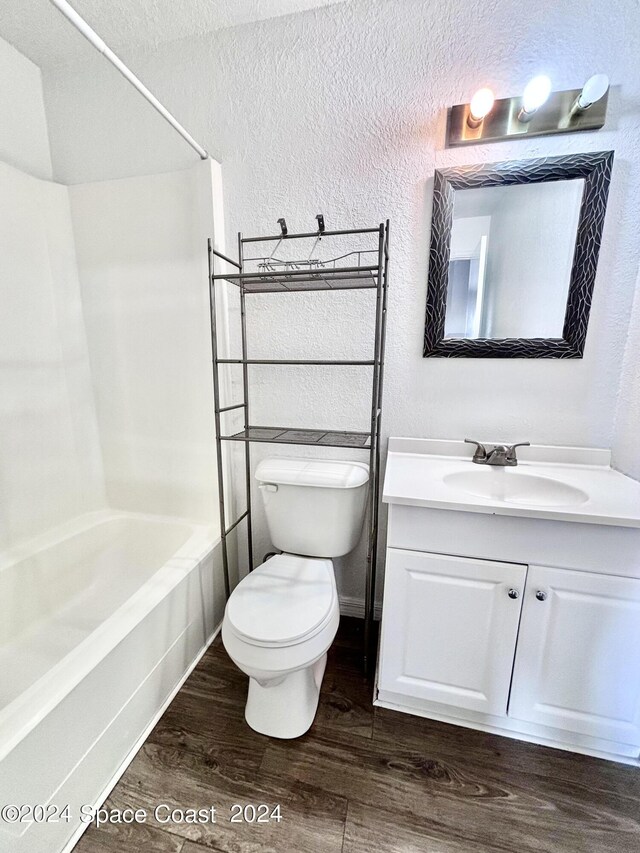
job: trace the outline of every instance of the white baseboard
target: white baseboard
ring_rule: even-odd
[[[365,609],[364,606],[364,600],[361,598],[340,595],[339,599],[341,615],[346,616],[360,618],[364,618]],[[381,602],[376,602],[374,610],[374,618],[379,621],[381,617],[382,606]]]

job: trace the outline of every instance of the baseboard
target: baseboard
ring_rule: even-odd
[[[484,732],[551,748],[585,755],[635,767],[640,767],[640,759],[635,755],[625,755],[618,752],[611,752],[597,747],[605,742],[597,738],[592,739],[595,746],[588,745],[589,738],[584,738],[583,743],[569,739],[557,739],[547,736],[545,727],[539,727],[538,732],[517,730],[484,722],[472,721],[445,713],[436,712],[419,707],[419,700],[413,700],[409,697],[399,697],[400,701],[388,697],[394,694],[384,693],[380,699],[380,691],[376,688],[374,706],[434,720],[456,726]]]
[[[187,680],[221,630],[222,624],[221,622],[206,640],[203,646],[178,682],[124,759],[105,787],[100,795],[93,804],[96,809],[101,807],[139,751],[156,725]],[[70,853],[78,842],[80,838],[91,824],[82,823],[66,844],[61,853]]]
[[[365,613],[364,600],[360,598],[340,595],[339,599],[341,615],[346,616],[360,618],[364,618]],[[374,619],[379,620],[381,619],[382,606],[381,602],[376,602],[374,610]]]

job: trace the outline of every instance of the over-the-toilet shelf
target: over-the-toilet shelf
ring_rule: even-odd
[[[370,486],[368,512],[368,551],[365,590],[364,664],[368,670],[376,657],[372,648],[378,525],[381,414],[389,255],[389,222],[370,228],[325,231],[323,216],[319,216],[317,232],[289,234],[283,219],[279,220],[281,234],[246,238],[238,234],[238,261],[234,260],[213,249],[209,240],[211,314],[216,434],[224,577],[227,596],[230,592],[228,562],[227,536],[246,516],[248,541],[249,569],[253,569],[250,447],[253,442],[347,448],[369,452]],[[370,289],[376,291],[374,349],[372,358],[363,360],[248,359],[245,296],[252,294],[349,290]],[[259,365],[350,366],[373,370],[369,431],[301,428],[250,424],[248,366]],[[220,282],[228,282],[239,287],[242,342],[242,358],[221,358],[218,353],[216,314],[216,285]],[[245,478],[247,505],[245,512],[228,525],[225,517],[225,488],[222,450],[223,442],[243,442],[245,449]],[[221,406],[219,367],[232,364],[242,365],[243,402]],[[327,260],[313,256],[321,241],[344,237],[355,245]],[[314,240],[304,259],[283,259],[277,253],[281,246],[290,241]],[[224,435],[221,426],[221,413],[243,409],[245,423],[240,431]],[[245,245],[255,243],[275,242],[276,246],[269,256],[245,257]],[[215,273],[215,259],[233,268],[234,272]],[[375,241],[375,248],[365,248],[360,243],[367,239]],[[338,248],[345,249],[343,239]]]

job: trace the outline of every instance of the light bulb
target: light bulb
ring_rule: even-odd
[[[577,104],[578,109],[583,110],[587,109],[594,103],[602,98],[608,90],[609,86],[609,77],[605,74],[600,73],[592,76],[585,83],[577,100]]]
[[[524,111],[528,113],[533,113],[548,100],[551,90],[551,80],[545,75],[538,75],[531,80],[527,85],[523,93],[522,104]]]
[[[545,75],[538,75],[528,82],[523,93],[522,102],[522,106],[518,114],[518,120],[523,123],[529,122],[539,107],[543,105],[547,100],[551,91],[551,80]]]
[[[469,115],[473,122],[477,122],[481,121],[489,113],[493,107],[495,98],[493,92],[488,88],[480,88],[473,96],[470,103],[470,111]]]

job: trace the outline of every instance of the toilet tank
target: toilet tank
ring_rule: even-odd
[[[280,550],[290,553],[320,557],[337,557],[348,553],[355,548],[361,533],[365,514],[369,471],[368,465],[360,462],[273,457],[260,461],[255,474],[263,500],[272,544]]]

